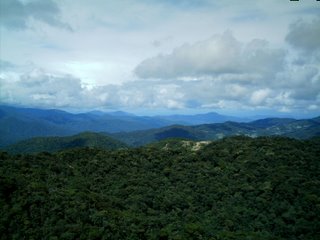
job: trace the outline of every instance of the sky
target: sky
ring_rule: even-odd
[[[54,108],[80,112],[92,110],[123,110],[139,114],[196,113],[213,111],[231,115],[271,114],[276,115],[315,116],[320,115],[320,1],[312,0],[291,1],[287,0],[270,0],[266,1],[246,0],[116,0],[0,0],[0,104],[44,108]]]

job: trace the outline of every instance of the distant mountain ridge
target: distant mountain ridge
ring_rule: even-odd
[[[27,108],[19,108],[3,106],[0,106],[0,147],[14,143],[18,141],[34,137],[47,136],[66,136],[75,134],[86,131],[99,132],[114,132],[140,130],[166,126],[172,124],[163,120],[153,119],[148,117],[128,116],[116,116],[109,114],[86,113],[74,114],[59,110],[47,110]]]
[[[229,122],[212,124],[206,124],[191,126],[174,125],[161,128],[137,131],[116,133],[111,134],[86,132],[68,137],[38,137],[20,141],[4,148],[4,150],[14,153],[27,153],[52,152],[64,150],[72,148],[91,147],[105,149],[112,149],[127,148],[127,146],[136,147],[154,143],[166,141],[168,139],[176,139],[180,145],[186,143],[196,146],[197,148],[197,143],[190,144],[188,140],[197,141],[210,141],[232,136],[243,135],[251,137],[268,136],[282,136],[300,139],[305,139],[320,136],[320,117],[302,120],[275,118],[262,119],[246,123]]]
[[[271,136],[275,135],[289,137],[299,139],[307,139],[313,137],[320,136],[320,117],[317,118],[300,120],[285,118],[274,118],[262,119],[246,123],[230,122],[211,124],[205,124],[193,126],[189,126],[175,125],[167,127],[142,131],[137,131],[126,133],[116,133],[111,135],[119,140],[124,142],[129,145],[134,146],[140,146],[151,143],[170,138],[182,138],[199,141],[208,140],[215,140],[230,136],[239,135],[244,135],[252,137],[265,136]]]
[[[247,122],[251,120],[247,118],[242,118],[230,116],[222,115],[215,112],[210,112],[208,113],[192,115],[176,115],[160,116],[156,116],[159,118],[165,120],[174,122],[175,124],[188,125],[196,125],[210,123],[222,123],[228,121],[243,122]]]
[[[21,108],[9,106],[0,106],[0,148],[16,142],[34,137],[57,136],[68,136],[86,131],[115,133],[118,132],[128,132],[140,130],[154,129],[176,124],[192,125],[206,123],[220,122],[224,120],[244,120],[233,117],[221,115],[216,113],[201,114],[195,115],[183,115],[155,116],[151,117],[147,116],[137,116],[133,114],[120,111],[111,112],[91,111],[91,112],[75,114],[60,110],[54,109]]]
[[[116,149],[127,148],[127,145],[104,134],[88,132],[84,132],[76,135],[65,137],[41,137],[33,138],[21,141],[15,144],[9,146],[4,149],[7,151],[13,153],[29,153],[50,152],[54,152],[76,148],[81,148],[86,147],[103,149],[108,150],[112,150]]]

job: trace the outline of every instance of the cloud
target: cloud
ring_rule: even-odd
[[[65,75],[48,73],[43,70],[35,69],[26,73],[20,73],[8,71],[0,74],[0,102],[11,104],[37,107],[79,109],[103,108],[114,109],[184,109],[188,108],[199,109],[234,109],[238,110],[271,109],[280,111],[301,110],[318,111],[320,104],[320,82],[319,73],[309,68],[304,69],[305,73],[301,73],[297,78],[290,82],[296,72],[302,72],[304,68],[300,66],[289,75],[287,68],[284,73],[280,74],[275,81],[261,81],[256,84],[244,81],[235,81],[236,75],[219,77],[212,79],[202,79],[194,81],[185,81],[170,79],[166,81],[158,80],[140,79],[124,83],[120,85],[88,86],[84,84],[82,80],[71,75]],[[306,83],[305,75],[311,77]]]
[[[261,89],[254,91],[251,96],[250,98],[250,102],[255,105],[259,105],[260,104],[268,97],[271,92],[271,90],[269,89]]]
[[[310,22],[309,22],[302,20],[297,21],[294,23],[290,25],[289,32],[286,37],[286,41],[294,47],[306,52],[311,53],[314,51],[316,51],[320,50],[320,46],[319,42],[320,36],[320,17],[316,18],[315,18]]]
[[[272,49],[268,47],[267,41],[255,39],[248,43],[244,44],[234,38],[230,31],[223,34],[214,36],[207,40],[198,42],[192,45],[186,44],[173,50],[172,54],[163,55],[159,55],[155,57],[144,60],[135,68],[136,75],[141,78],[153,78],[164,79],[173,78],[214,76],[221,74],[242,74],[246,73],[268,75],[280,71],[283,67],[285,55],[285,51],[281,49]]]
[[[205,0],[197,7],[193,8],[194,1],[182,0],[178,2],[170,1],[94,1],[94,3],[86,1],[20,0],[0,0],[1,8],[6,10],[0,17],[1,26],[10,30],[33,28],[40,31],[5,31],[2,41],[2,58],[13,62],[0,61],[0,101],[6,103],[55,108],[75,108],[80,109],[99,108],[148,109],[156,111],[160,109],[180,109],[211,110],[220,109],[253,110],[265,108],[282,111],[299,110],[320,111],[320,80],[319,49],[314,35],[320,25],[318,17],[310,21],[301,20],[293,23],[290,27],[285,41],[287,27],[292,20],[304,16],[293,11],[317,4],[315,1],[300,1],[299,7],[287,9],[293,3],[275,1],[235,4],[235,1],[215,2]],[[60,28],[67,28],[63,21],[70,23],[76,31],[71,34]],[[213,33],[225,31],[225,27],[233,29],[234,35],[230,32],[212,36]],[[309,14],[307,19],[315,17]],[[133,68],[136,75],[131,74]]]
[[[0,83],[2,87],[0,94],[0,101],[11,104],[16,104],[36,106],[55,107],[64,107],[73,105],[76,106],[80,106],[84,100],[84,93],[85,89],[81,86],[80,80],[67,75],[63,76],[48,74],[40,70],[36,69],[26,74],[19,75],[14,78],[10,74],[2,73],[0,79]]]
[[[137,80],[133,82],[128,82],[122,85],[109,85],[92,87],[82,83],[81,80],[70,75],[56,74],[48,73],[40,69],[34,69],[26,73],[21,73],[6,71],[0,74],[0,102],[9,104],[31,106],[37,107],[60,108],[73,108],[77,109],[86,108],[144,108],[161,108],[176,109],[184,107],[183,96],[179,91],[179,86],[172,83],[165,84],[158,82],[146,85],[146,82]]]
[[[2,60],[0,58],[0,71],[11,69],[12,69],[16,66],[14,64],[8,61]]]
[[[201,108],[258,109],[264,108],[275,109],[279,111],[300,111],[304,109],[315,110],[320,104],[320,69],[318,64],[305,58],[302,52],[298,52],[294,55],[283,48],[272,48],[266,40],[254,39],[245,43],[238,40],[228,31],[223,34],[214,36],[209,39],[191,44],[185,44],[173,50],[170,54],[160,55],[143,60],[135,69],[135,73],[147,85],[155,81],[173,83],[177,86],[177,93],[181,95],[180,106]],[[291,26],[289,34],[294,30]],[[296,57],[300,61],[298,65]]]
[[[98,97],[100,101],[100,105],[103,106],[117,108],[121,107],[130,108],[147,108],[154,109],[161,108],[176,109],[185,107],[184,102],[184,97],[181,91],[180,86],[174,83],[163,83],[156,81],[151,84],[143,80],[136,80],[138,81],[128,82],[121,85],[108,85],[104,86],[96,87],[92,90],[92,94]]]
[[[171,41],[172,40],[172,36],[168,36],[164,37],[160,39],[154,40],[152,41],[152,45],[157,48],[163,45],[167,42]]]
[[[17,0],[2,0],[0,3],[1,12],[0,17],[0,25],[8,29],[13,30],[22,30],[28,28],[30,20],[34,20],[38,21],[43,22],[54,27],[62,28],[67,30],[71,30],[71,27],[67,24],[59,20],[60,14],[60,10],[55,2],[51,0],[36,0],[24,2]]]

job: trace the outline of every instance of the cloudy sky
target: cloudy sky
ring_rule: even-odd
[[[78,111],[85,111],[94,109],[111,110],[124,110],[142,114],[175,113],[192,113],[213,111],[235,115],[270,114],[293,114],[303,116],[315,116],[320,114],[320,1],[312,0],[291,1],[287,0],[270,0],[266,1],[246,0],[116,0],[0,0],[0,100],[1,104],[47,108],[57,108]]]

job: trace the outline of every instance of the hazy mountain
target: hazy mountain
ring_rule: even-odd
[[[131,113],[126,112],[122,111],[115,111],[113,112],[107,112],[108,115],[117,116],[121,116],[121,117],[125,116],[129,116],[134,117],[134,116],[138,117],[137,116]]]
[[[157,118],[166,120],[174,122],[175,124],[190,125],[196,125],[210,123],[222,123],[227,121],[244,122],[250,121],[250,119],[246,118],[241,118],[230,116],[223,115],[213,112],[208,112],[210,113],[191,115],[175,115],[161,116],[157,116]]]
[[[0,109],[0,146],[4,146],[15,142],[19,140],[25,139],[37,136],[52,136],[57,135],[61,136],[73,134],[72,130],[67,129],[53,121],[48,121],[32,115],[33,113],[40,114],[34,110],[30,110],[29,114],[23,109],[16,110],[15,108],[1,106]],[[47,117],[53,111],[49,111],[49,109],[43,117]],[[57,118],[59,118],[59,115],[52,114]]]
[[[262,128],[264,128],[274,126],[286,124],[292,123],[292,122],[296,121],[296,119],[288,118],[263,118],[265,119],[261,119],[253,121],[250,124],[255,127]]]
[[[9,146],[5,148],[6,151],[14,153],[27,153],[50,152],[54,152],[68,149],[86,147],[105,149],[110,150],[112,149],[127,148],[127,145],[104,134],[85,132],[77,135],[66,137],[39,137],[21,141],[15,144]]]
[[[149,117],[142,117],[126,114],[112,114],[92,112],[88,113],[74,114],[58,110],[49,110],[26,108],[19,108],[4,106],[0,106],[0,147],[22,140],[33,137],[46,136],[67,136],[85,131],[104,132],[114,132],[140,130],[161,127],[171,124],[171,122]]]
[[[237,135],[259,136],[264,135],[280,135],[298,138],[306,138],[319,135],[319,118],[303,120],[297,120],[290,118],[269,118],[257,120],[250,122],[235,122],[248,119],[226,116],[215,113],[200,114],[194,115],[180,115],[158,116],[149,117],[147,116],[138,116],[128,113],[120,111],[106,113],[98,111],[76,114],[54,109],[49,110],[29,108],[20,108],[5,106],[0,106],[0,147],[15,143],[19,141],[35,137],[56,136],[70,136],[84,131],[112,133],[118,139],[125,142],[130,145],[137,146],[160,140],[174,137],[178,137],[199,140],[205,140],[218,139],[226,136]]]
[[[156,129],[141,131],[136,131],[128,133],[119,133],[113,134],[114,137],[132,146],[139,146],[158,141],[170,138],[182,138],[194,140],[216,140],[227,136],[240,135],[244,135],[254,137],[276,135],[291,137],[301,139],[305,139],[316,136],[320,136],[320,117],[317,118],[301,120],[276,118],[267,119],[263,119],[247,123],[228,122],[212,124],[205,124],[194,126],[185,126],[177,125]]]
[[[220,115],[216,113],[212,113],[195,115],[182,115],[160,116],[149,117],[147,116],[137,116],[133,114],[121,111],[109,112],[93,111],[86,113],[75,114],[64,111],[53,109],[48,109],[21,108],[6,106],[0,106],[0,147],[2,147],[16,142],[22,140],[34,137],[47,136],[66,136],[79,133],[84,131],[117,133],[118,132],[126,132],[158,128],[175,124],[180,124],[191,125],[203,123],[209,123],[220,122],[224,120],[245,120],[232,117]]]

